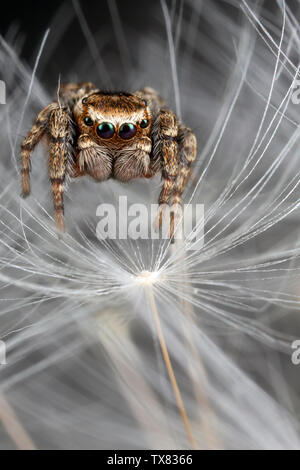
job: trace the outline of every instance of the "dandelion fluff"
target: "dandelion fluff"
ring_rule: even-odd
[[[9,433],[2,409],[0,432],[1,448],[30,447],[41,449],[187,449],[299,449],[299,369],[291,362],[292,342],[300,337],[299,314],[299,107],[294,100],[299,71],[299,12],[286,1],[274,2],[271,10],[265,2],[244,1],[168,2],[151,2],[143,35],[137,18],[128,24],[122,17],[121,1],[112,2],[102,31],[90,28],[91,12],[77,1],[72,2],[71,22],[64,22],[59,11],[42,40],[31,68],[20,60],[20,41],[14,33],[0,39],[0,70],[7,87],[7,105],[1,105],[0,217],[0,338],[7,345],[7,366],[1,366],[0,400],[15,426]],[[65,202],[67,233],[60,237],[56,232],[46,166],[46,151],[41,144],[32,157],[32,196],[21,201],[18,168],[20,143],[37,112],[52,100],[47,90],[54,90],[57,83],[50,83],[41,71],[54,68],[58,81],[91,79],[103,87],[135,90],[147,84],[158,90],[198,136],[198,155],[184,203],[205,205],[204,220],[195,220],[193,233],[171,247],[168,240],[98,240],[96,208],[102,201],[118,207],[120,196],[126,195],[129,203],[155,203],[160,185],[160,179],[123,184],[113,181],[97,184],[85,178],[69,184]],[[55,56],[60,53],[53,26],[62,34],[80,35],[82,41],[77,60],[62,70],[55,69]],[[200,249],[192,249],[196,235],[205,239]],[[170,363],[162,350],[164,339]],[[129,45],[135,43],[134,56]]]

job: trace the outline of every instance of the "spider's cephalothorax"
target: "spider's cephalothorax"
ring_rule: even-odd
[[[33,127],[23,142],[21,151],[22,173],[22,189],[24,197],[30,193],[30,155],[34,148],[45,135],[49,146],[49,173],[52,187],[57,227],[63,231],[64,227],[63,189],[66,176],[73,178],[88,175],[99,181],[114,178],[121,181],[127,181],[139,177],[150,177],[159,172],[163,179],[163,186],[159,198],[160,208],[169,203],[180,204],[183,192],[190,175],[191,165],[196,157],[196,139],[192,131],[180,123],[174,113],[166,108],[164,102],[154,90],[146,88],[133,94],[120,92],[112,93],[100,91],[91,83],[71,84],[61,86],[58,101],[50,104],[40,112]],[[161,224],[161,212],[158,218]]]

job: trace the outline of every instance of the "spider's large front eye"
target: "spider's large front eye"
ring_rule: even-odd
[[[137,130],[135,125],[131,123],[125,123],[123,124],[122,124],[119,130],[119,134],[122,139],[129,139],[133,138],[136,134]]]
[[[89,117],[85,117],[84,120],[85,125],[90,126],[94,125],[93,124],[93,120]]]
[[[100,124],[99,125],[97,128],[97,133],[99,136],[100,137],[104,139],[108,139],[112,137],[114,135],[115,129],[112,123],[105,122]]]

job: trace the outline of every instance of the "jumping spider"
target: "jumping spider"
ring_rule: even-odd
[[[152,88],[146,88],[133,94],[120,92],[114,93],[100,91],[91,83],[69,84],[60,87],[59,98],[40,112],[33,127],[24,140],[21,147],[22,186],[23,196],[30,194],[30,159],[31,153],[42,138],[46,137],[49,148],[49,174],[52,187],[57,229],[65,231],[63,198],[64,184],[67,176],[73,178],[89,175],[99,182],[112,178],[125,182],[138,177],[150,178],[160,171],[163,181],[163,185],[159,198],[158,226],[162,221],[163,207],[171,201],[173,205],[180,204],[183,192],[191,171],[191,165],[196,157],[196,139],[192,131],[179,122],[175,114],[166,108],[163,100]]]

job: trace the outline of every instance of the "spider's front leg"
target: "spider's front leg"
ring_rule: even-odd
[[[72,135],[71,120],[67,111],[64,108],[58,107],[52,111],[49,118],[49,149],[50,153],[49,164],[49,174],[52,187],[53,199],[56,217],[56,222],[57,228],[61,231],[65,230],[64,218],[63,187],[66,175],[70,148],[72,144]]]
[[[39,113],[34,125],[23,142],[21,148],[21,162],[22,188],[23,196],[27,196],[30,192],[30,175],[31,163],[30,158],[32,152],[44,135],[47,135],[49,142],[49,150],[50,154],[49,161],[49,174],[52,187],[54,206],[56,213],[56,223],[58,228],[64,232],[63,201],[63,184],[66,176],[69,148],[72,144],[72,134],[71,121],[67,111],[56,103],[52,103]]]
[[[163,187],[159,199],[160,206],[156,222],[156,226],[161,227],[166,205],[172,200],[170,223],[170,237],[173,241],[176,218],[181,217],[182,213],[181,207],[182,201],[182,195],[191,174],[191,167],[196,158],[197,148],[197,141],[195,135],[190,129],[183,125],[178,125],[176,115],[170,111],[163,110],[160,114],[157,128],[159,139],[154,147],[160,151],[162,162],[162,174],[164,181]],[[155,159],[157,162],[157,151]]]
[[[191,174],[191,167],[196,158],[197,150],[197,142],[195,134],[188,128],[180,124],[177,140],[178,142],[179,152],[178,156],[179,164],[178,174],[176,180],[172,197],[172,205],[181,204],[182,200],[182,195],[184,191],[186,185],[190,178]]]
[[[164,214],[166,207],[169,203],[174,190],[176,179],[178,175],[178,145],[176,140],[178,133],[178,124],[176,116],[172,111],[166,110],[162,110],[160,113],[158,123],[157,122],[159,139],[155,147],[154,157],[155,155],[157,159],[157,152],[159,152],[162,166],[163,187],[159,197],[159,208],[156,222],[156,226],[160,227],[162,224]],[[173,222],[174,215],[171,213],[170,228],[170,238],[173,238],[174,232],[174,220]]]

